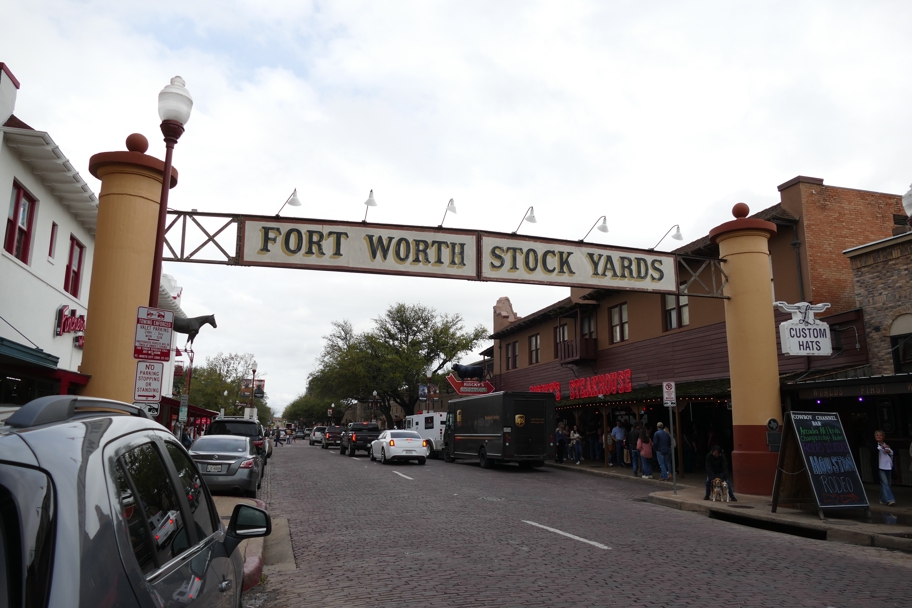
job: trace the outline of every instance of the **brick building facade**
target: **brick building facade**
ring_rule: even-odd
[[[617,290],[591,290],[571,288],[569,297],[525,317],[515,314],[508,299],[502,298],[494,308],[494,384],[498,390],[550,390],[558,394],[558,417],[582,426],[613,425],[615,419],[668,423],[669,412],[661,404],[661,382],[676,381],[679,403],[675,421],[689,430],[696,425],[704,437],[711,433],[728,451],[732,450],[728,357],[723,299]],[[822,179],[799,176],[779,186],[780,203],[750,216],[775,223],[778,231],[769,240],[770,262],[775,300],[832,304],[823,320],[831,324],[834,344],[833,357],[794,357],[779,354],[784,409],[800,403],[797,382],[823,378],[848,377],[868,369],[868,338],[864,315],[857,302],[851,263],[842,252],[871,242],[890,238],[906,220],[900,196],[825,185]],[[571,380],[577,386],[596,376],[629,369],[630,384],[624,392],[602,393],[571,391]],[[678,249],[679,269],[685,256],[718,260],[718,247],[706,236]],[[777,313],[776,324],[789,316]],[[679,282],[688,276],[681,267]],[[778,335],[776,325],[768,329]]]

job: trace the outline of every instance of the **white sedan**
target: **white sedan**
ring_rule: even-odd
[[[370,452],[371,461],[379,460],[383,464],[388,464],[394,460],[415,460],[421,465],[425,464],[428,452],[427,442],[416,431],[396,430],[387,430],[382,432],[378,438],[371,443]]]

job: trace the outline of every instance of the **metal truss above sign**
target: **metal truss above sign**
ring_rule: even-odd
[[[609,291],[643,291],[720,298],[726,279],[719,260],[545,238],[524,237],[491,232],[352,222],[342,222],[258,216],[171,211],[165,237],[166,261],[309,269],[578,287]],[[678,279],[679,270],[690,276]]]

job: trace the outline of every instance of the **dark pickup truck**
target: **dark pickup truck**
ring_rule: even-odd
[[[378,438],[381,432],[378,425],[375,423],[360,422],[362,423],[349,423],[347,428],[343,432],[340,439],[340,454],[344,454],[348,453],[349,456],[355,456],[357,450],[368,452],[370,451],[371,443]]]
[[[321,447],[326,450],[330,445],[335,446],[340,444],[340,440],[343,429],[338,426],[328,426],[324,432],[323,439]]]

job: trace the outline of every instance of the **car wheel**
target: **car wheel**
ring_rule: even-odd
[[[346,451],[340,442],[340,446],[339,453],[341,455],[345,455]]]
[[[385,452],[385,448],[381,448],[380,462],[385,465],[390,463],[390,462],[386,457]]]
[[[425,465],[426,463],[426,458],[419,458],[418,460],[418,464],[421,465]]]
[[[493,468],[493,461],[487,457],[485,448],[482,448],[479,453],[479,463],[481,467],[485,469],[489,469]]]
[[[327,447],[325,443],[321,445],[321,449],[327,449]]]
[[[351,457],[354,457],[356,454],[356,449],[352,444],[349,449],[349,453],[347,454]]]
[[[371,448],[369,453],[370,455],[370,460],[372,461],[376,461],[376,459],[374,455],[373,448]]]
[[[314,445],[314,443],[311,439],[311,441],[309,441],[309,445],[312,446]]]
[[[456,461],[454,456],[450,454],[449,446],[445,444],[443,452],[444,460],[444,461],[448,463],[452,463]]]

